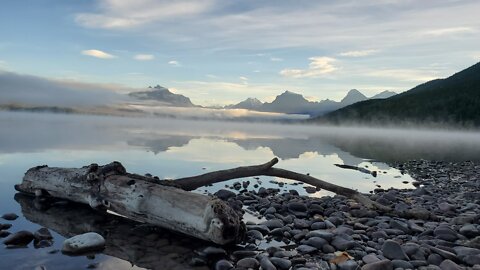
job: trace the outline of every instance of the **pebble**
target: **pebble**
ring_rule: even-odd
[[[277,270],[277,269],[269,259],[270,258],[264,257],[262,259],[261,257],[260,263],[262,270]]]
[[[439,265],[440,269],[445,270],[463,270],[463,268],[458,265],[454,262],[450,260],[445,260]]]
[[[3,215],[0,217],[6,220],[11,221],[12,221],[17,219],[18,217],[19,216],[14,213],[8,213]]]
[[[248,269],[258,269],[260,265],[260,263],[254,258],[244,258],[240,260],[236,263],[237,268]]]
[[[6,245],[10,247],[21,247],[26,246],[34,239],[34,235],[31,232],[23,230],[9,235],[3,242]]]
[[[229,261],[225,260],[220,260],[216,262],[214,268],[216,270],[229,270],[234,269],[234,268],[233,264]]]
[[[299,253],[303,254],[307,254],[312,253],[318,250],[317,249],[317,248],[307,245],[301,245],[296,248]]]
[[[372,262],[364,265],[361,269],[362,270],[393,270],[393,265],[391,261],[386,259],[387,260],[376,261],[378,262]]]
[[[235,197],[236,194],[233,192],[229,190],[224,189],[220,189],[220,190],[214,193],[215,196],[222,200],[226,201],[231,198]]]
[[[287,270],[291,268],[292,262],[289,260],[281,258],[273,257],[269,259],[275,267],[276,266],[278,270]]]
[[[408,256],[406,254],[403,250],[401,246],[396,242],[391,240],[388,240],[383,244],[382,249],[383,254],[386,258],[390,259],[409,260]]]
[[[62,252],[70,254],[79,254],[94,251],[98,251],[104,248],[105,244],[105,240],[100,234],[92,232],[87,232],[89,233],[80,234],[65,240],[62,248]]]

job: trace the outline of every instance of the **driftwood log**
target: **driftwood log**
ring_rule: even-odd
[[[21,184],[15,186],[17,191],[33,194],[37,196],[50,196],[87,204],[98,210],[109,210],[133,220],[156,225],[219,244],[241,241],[245,234],[245,225],[242,221],[242,217],[224,202],[218,199],[188,191],[207,185],[232,179],[262,175],[297,180],[353,199],[369,208],[373,208],[383,211],[389,211],[389,208],[371,200],[357,191],[320,180],[311,176],[273,167],[279,160],[275,158],[264,164],[217,171],[201,175],[173,180],[159,180],[135,174],[127,173],[125,169],[118,161],[102,166],[94,164],[80,168],[60,168],[44,166],[39,166],[29,169],[26,173]]]

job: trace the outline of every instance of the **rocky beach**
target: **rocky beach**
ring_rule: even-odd
[[[237,195],[225,190],[216,193],[220,197],[234,205],[246,205],[247,209],[258,214],[267,220],[258,224],[247,223],[248,233],[245,248],[228,254],[221,252],[226,257],[213,264],[215,269],[289,269],[330,269],[347,270],[362,269],[366,270],[383,269],[480,269],[480,231],[478,227],[480,190],[479,179],[480,165],[470,162],[451,163],[420,160],[391,165],[411,175],[415,180],[416,189],[377,189],[371,194],[370,198],[393,209],[390,213],[381,213],[364,207],[354,201],[341,196],[314,198],[299,195],[295,190],[280,194],[274,189],[264,189],[260,188],[259,192],[243,192]],[[278,243],[260,251],[257,244],[262,241]],[[220,251],[199,253],[207,257]]]
[[[277,182],[280,188],[263,188],[259,179],[241,181],[218,191],[213,195],[227,202],[236,210],[248,212],[246,240],[237,246],[216,246],[162,230],[135,223],[104,217],[85,208],[82,216],[94,221],[95,226],[86,221],[82,224],[76,217],[79,211],[47,212],[46,218],[40,218],[44,213],[22,203],[22,212],[27,218],[46,227],[35,232],[21,231],[11,234],[16,229],[7,222],[17,218],[16,213],[4,214],[1,233],[5,246],[12,247],[26,246],[33,242],[35,248],[51,248],[53,240],[48,228],[68,237],[85,233],[85,226],[107,238],[106,253],[129,260],[129,244],[133,253],[143,252],[143,258],[131,262],[152,269],[164,269],[164,259],[161,264],[153,254],[163,251],[163,255],[174,258],[170,269],[262,269],[266,270],[309,269],[353,270],[358,269],[480,269],[479,190],[480,164],[472,162],[437,162],[421,160],[389,164],[414,178],[415,189],[376,189],[369,195],[372,200],[390,207],[393,211],[381,212],[367,208],[353,200],[337,195],[318,198],[298,194],[298,183]],[[92,245],[92,252],[101,249],[105,242],[96,240]],[[89,243],[87,238],[81,247],[83,252],[88,251]],[[41,220],[55,220],[43,225]],[[306,191],[313,192],[312,187],[305,186]],[[123,232],[117,234],[118,227],[122,227]],[[198,241],[188,247],[188,241]],[[100,265],[93,263],[89,267],[94,268]],[[117,245],[125,249],[119,253]],[[112,245],[112,235],[117,235]],[[54,255],[57,250],[48,250]],[[64,203],[54,203],[63,207]]]

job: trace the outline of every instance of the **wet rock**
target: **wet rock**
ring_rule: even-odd
[[[303,243],[310,246],[314,247],[318,249],[322,249],[324,245],[326,245],[329,243],[326,240],[320,237],[311,237],[307,239],[309,240],[304,241]]]
[[[12,247],[19,247],[26,246],[34,239],[34,235],[31,232],[23,230],[25,231],[20,231],[16,233],[11,234],[2,242],[6,245]]]
[[[260,261],[260,263],[262,270],[277,270],[277,269],[269,259],[268,257],[262,257]]]
[[[100,234],[92,232],[91,232],[75,236],[65,240],[62,248],[62,252],[70,254],[79,254],[89,252],[98,251],[103,249],[105,245],[105,240]]]
[[[402,221],[397,220],[393,219],[390,222],[390,226],[391,228],[400,230],[407,234],[409,234],[411,233],[411,229],[409,228],[408,224]]]
[[[344,234],[341,234],[334,237],[331,243],[331,245],[340,251],[344,251],[353,248],[355,245],[355,243],[352,238],[348,235]]]
[[[445,270],[462,270],[465,268],[461,267],[454,262],[450,260],[445,260],[439,265],[440,269]]]
[[[0,238],[4,238],[10,235],[11,233],[5,230],[0,230]]]
[[[270,233],[270,230],[267,226],[263,225],[247,225],[247,230],[256,230],[260,232],[264,235],[266,235]]]
[[[380,259],[374,254],[369,254],[367,255],[366,255],[362,257],[362,261],[366,264],[368,264],[380,261]]]
[[[345,261],[338,264],[337,267],[340,270],[355,270],[359,268],[359,267],[356,261],[352,260],[347,260],[349,261]]]
[[[34,232],[34,236],[37,241],[44,240],[54,239],[50,232],[47,228],[42,228]]]
[[[294,227],[300,229],[305,229],[310,228],[310,222],[306,221],[308,220],[302,219],[294,219],[293,224],[294,222]]]
[[[260,232],[256,230],[250,230],[247,232],[247,236],[253,238],[251,239],[259,240],[263,240],[264,238],[261,232]]]
[[[302,254],[307,254],[312,253],[318,250],[317,249],[317,248],[307,245],[301,245],[297,247],[297,251]]]
[[[333,238],[333,233],[330,232],[325,230],[316,230],[312,231],[311,230],[308,234],[307,232],[306,238],[315,237],[319,237],[324,239],[328,241],[329,243]]]
[[[290,211],[295,212],[306,212],[307,210],[307,208],[305,204],[300,202],[289,202],[287,206]]]
[[[273,257],[269,259],[275,267],[279,270],[287,270],[291,268],[292,262],[286,259]]]
[[[209,246],[205,248],[200,252],[206,257],[209,258],[219,257],[222,257],[227,255],[227,252],[222,248],[210,246]]]
[[[458,257],[462,258],[463,257],[471,255],[479,255],[480,253],[480,249],[473,248],[460,246],[458,246],[453,248]]]
[[[189,264],[192,266],[202,266],[207,265],[207,261],[206,258],[196,256],[192,258]]]
[[[51,239],[47,240],[48,239],[41,240],[39,241],[35,239],[34,242],[34,247],[37,248],[42,248],[49,247],[53,245],[53,241]]]
[[[0,217],[6,220],[12,221],[17,219],[18,217],[19,216],[14,213],[8,213],[3,215]]]
[[[257,253],[256,251],[246,250],[238,250],[233,252],[233,256],[237,259],[240,259],[248,257],[254,257]]]
[[[12,226],[12,224],[0,224],[0,230],[7,230],[11,228]]]
[[[230,262],[226,260],[220,260],[216,262],[214,268],[216,270],[229,270],[234,269],[234,267],[231,262]]]
[[[237,262],[237,269],[258,269],[260,265],[260,263],[254,258],[243,258]]]
[[[456,206],[445,202],[443,202],[438,205],[438,209],[443,212],[452,212],[456,210]]]
[[[438,238],[443,240],[452,242],[458,239],[458,236],[456,232],[452,229],[446,226],[438,226],[434,231],[434,235]]]
[[[392,262],[394,269],[400,268],[407,269],[412,269],[415,267],[412,264],[406,261],[402,260],[392,260]]]
[[[264,222],[261,224],[266,226],[271,230],[277,228],[282,228],[284,225],[283,221],[279,219],[272,219]]]
[[[369,263],[365,265],[360,269],[363,270],[393,270],[393,265],[391,261],[386,259],[387,260],[383,260],[375,262]]]
[[[438,254],[434,253],[433,253],[428,256],[427,261],[429,264],[436,265],[440,265],[444,259],[443,258],[443,257]]]
[[[224,189],[220,189],[220,190],[214,193],[214,195],[222,200],[226,201],[231,198],[234,197],[235,197],[236,194],[233,192],[229,190]]]
[[[400,245],[396,242],[391,240],[386,240],[382,247],[382,250],[383,254],[386,258],[390,259],[409,260],[408,256],[406,254]]]
[[[480,265],[480,254],[476,255],[470,255],[463,257],[462,261],[466,263],[468,265],[472,266],[476,265]]]
[[[480,232],[475,225],[471,224],[467,224],[463,226],[462,226],[459,231],[461,234],[469,238],[472,238],[480,235]]]

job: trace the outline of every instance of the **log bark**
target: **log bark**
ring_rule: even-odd
[[[245,233],[245,224],[241,221],[241,216],[225,203],[220,200],[196,193],[190,191],[202,186],[237,178],[264,175],[296,180],[351,198],[369,208],[386,212],[392,209],[371,200],[360,192],[320,180],[311,176],[273,167],[279,160],[275,158],[265,164],[228,169],[175,180],[157,180],[135,174],[127,173],[125,169],[118,161],[102,166],[94,164],[80,168],[57,168],[45,166],[34,167],[27,171],[21,184],[15,186],[18,191],[34,194],[38,196],[51,196],[87,204],[98,210],[110,210],[131,219],[156,225],[216,243],[223,244],[242,241]]]

